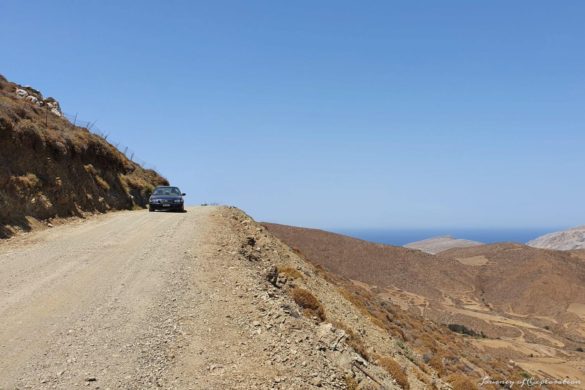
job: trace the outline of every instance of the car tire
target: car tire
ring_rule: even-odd
[[[149,206],[148,210],[150,211],[148,212],[154,212],[154,208],[153,208]]]

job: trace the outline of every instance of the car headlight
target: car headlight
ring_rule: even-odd
[[[177,199],[173,201],[175,202],[173,203],[181,203],[184,201],[181,199]]]

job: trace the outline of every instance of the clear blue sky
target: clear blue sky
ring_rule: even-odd
[[[237,205],[258,219],[322,228],[547,227],[585,224],[585,25],[585,1],[205,1],[1,1],[0,6],[0,71],[10,80],[35,87],[60,101],[64,111],[94,122],[114,140],[126,145],[188,193],[190,203],[215,202]]]

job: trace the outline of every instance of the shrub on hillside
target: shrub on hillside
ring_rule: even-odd
[[[1,111],[0,112],[0,130],[7,131],[9,131],[13,129],[14,124],[12,119],[5,112]]]
[[[285,266],[287,267],[278,268],[278,274],[281,274],[285,276],[290,279],[302,279],[302,274],[295,268],[289,266]]]
[[[439,376],[443,376],[445,373],[445,367],[443,361],[443,355],[440,353],[435,353],[430,359],[428,363],[428,365],[432,367],[436,371]]]
[[[410,390],[410,385],[407,376],[404,370],[400,365],[400,364],[390,357],[386,357],[378,356],[377,358],[379,366],[385,369],[396,381],[404,390]]]
[[[315,316],[322,321],[325,319],[325,315],[324,310],[321,304],[317,298],[311,293],[307,290],[298,287],[294,287],[291,292],[293,300],[302,308],[305,315],[311,316]]]
[[[371,358],[364,343],[360,336],[359,336],[350,328],[346,325],[340,322],[335,321],[331,321],[333,325],[337,328],[344,330],[347,335],[347,343],[350,347],[354,349],[354,351],[363,357],[366,361],[371,361]]]
[[[19,191],[29,191],[37,187],[39,183],[39,179],[36,175],[32,173],[28,173],[28,174],[20,176],[14,176],[10,178],[9,183],[10,187],[14,190]]]
[[[41,146],[44,146],[45,140],[43,130],[38,127],[36,123],[29,119],[25,119],[18,122],[14,129],[16,135],[22,144],[33,147],[34,150]]]
[[[454,390],[477,390],[478,386],[469,378],[460,374],[452,374],[447,378],[453,389]]]
[[[464,325],[458,324],[449,324],[447,328],[453,332],[474,337],[477,337],[481,335],[472,329],[468,328]]]
[[[345,377],[344,375],[344,380],[346,387],[347,390],[357,390],[359,387],[359,385],[356,380],[352,377],[348,375],[346,375]]]

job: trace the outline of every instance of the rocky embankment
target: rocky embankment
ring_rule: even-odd
[[[130,209],[136,207],[144,207],[150,191],[158,184],[167,184],[166,180],[154,171],[143,168],[131,160],[104,139],[85,128],[76,126],[63,117],[59,103],[53,98],[44,98],[39,91],[10,82],[0,75],[0,238],[9,236],[19,230],[31,230],[38,220],[48,223],[53,219],[82,215],[89,212],[103,212],[115,209]]]
[[[294,389],[323,388],[337,389],[356,388],[372,388],[401,389],[396,379],[403,380],[409,367],[408,360],[399,369],[400,378],[393,377],[387,370],[364,357],[365,349],[359,340],[365,333],[385,342],[386,347],[380,347],[380,351],[396,348],[390,337],[377,329],[349,302],[340,294],[335,285],[329,284],[313,266],[241,211],[233,208],[218,208],[214,230],[217,238],[215,262],[223,268],[221,284],[231,290],[231,297],[220,299],[219,305],[226,321],[237,326],[241,335],[237,340],[226,340],[225,350],[219,352],[212,360],[218,362],[207,366],[209,375],[221,377],[226,388],[271,388]],[[253,363],[248,372],[240,372],[239,379],[227,379],[234,374],[230,366],[244,364],[238,355],[243,353]],[[201,381],[203,386],[216,384],[212,378],[210,382]],[[226,351],[232,351],[231,357],[225,358]],[[418,388],[425,387],[420,382]]]

